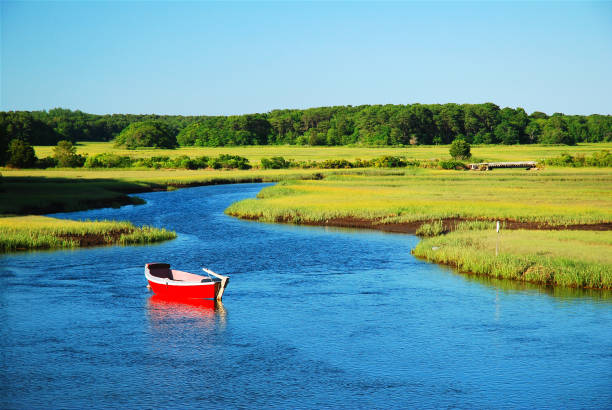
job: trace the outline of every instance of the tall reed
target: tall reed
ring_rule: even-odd
[[[131,244],[142,244],[156,242],[175,238],[176,234],[171,231],[147,226],[137,227],[128,222],[104,221],[77,221],[52,218],[41,216],[27,216],[23,217],[8,217],[0,218],[0,252],[7,252],[19,250],[63,248],[76,248],[82,246],[120,244],[124,245]]]
[[[527,230],[503,231],[498,235],[493,229],[486,231],[473,230],[454,232],[446,235],[425,239],[418,244],[412,252],[417,256],[435,262],[453,266],[462,272],[550,285],[597,288],[612,288],[612,231],[533,231]]]

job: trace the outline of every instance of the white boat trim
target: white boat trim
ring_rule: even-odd
[[[218,280],[212,280],[209,282],[182,281],[178,281],[165,278],[161,278],[151,275],[148,268],[145,268],[145,276],[147,280],[157,284],[173,286],[208,286],[213,285],[213,286],[217,283],[222,282]]]

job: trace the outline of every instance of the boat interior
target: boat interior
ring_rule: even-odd
[[[163,263],[148,263],[147,267],[151,275],[159,278],[163,278],[176,281],[183,281],[204,283],[205,282],[215,282],[220,281],[206,276],[204,276],[195,274],[187,272],[171,269],[169,264]]]

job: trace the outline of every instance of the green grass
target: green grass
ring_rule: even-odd
[[[564,231],[502,230],[499,236],[493,228],[487,230],[466,230],[453,232],[446,235],[425,239],[419,243],[413,251],[415,255],[433,262],[454,266],[462,272],[499,278],[510,279],[541,284],[612,289],[612,231]]]
[[[268,158],[278,156],[299,161],[321,161],[331,159],[345,159],[351,161],[358,159],[371,159],[385,155],[404,156],[410,159],[428,160],[433,159],[449,159],[449,145],[431,146],[387,147],[330,147],[276,146],[250,146],[228,147],[184,147],[173,150],[157,149],[144,149],[130,150],[114,147],[112,142],[82,142],[77,145],[77,153],[92,155],[104,153],[112,153],[140,158],[144,157],[163,156],[175,157],[185,155],[190,157],[207,156],[215,157],[221,154],[239,155],[247,158],[254,164],[258,164],[263,157]],[[605,149],[612,150],[612,143],[585,143],[574,146],[520,145],[507,146],[495,145],[472,146],[472,155],[476,158],[488,161],[500,161],[539,160],[558,156],[564,153],[575,155],[590,155]],[[47,146],[35,146],[35,152],[38,157],[52,156],[53,147]]]
[[[439,235],[445,232],[444,228],[443,223],[440,219],[436,221],[423,223],[416,231],[416,235],[424,237],[431,237]]]
[[[322,223],[330,219],[341,218],[367,219],[379,224],[390,223],[403,223],[453,218],[463,218],[479,220],[503,220],[539,223],[550,225],[592,224],[612,222],[612,169],[564,169],[558,168],[539,171],[511,170],[497,170],[490,172],[446,171],[419,169],[396,171],[396,175],[379,176],[357,175],[332,175],[320,181],[286,181],[261,191],[257,199],[249,199],[232,204],[226,211],[229,215],[272,222],[279,221],[299,223]]]
[[[141,199],[127,196],[127,192],[139,192],[149,188],[141,184],[99,179],[90,180],[59,178],[27,177],[21,176],[4,176],[0,185],[0,214],[13,214],[20,215],[82,210],[97,207],[117,207],[122,205],[143,203]]]
[[[242,171],[184,170],[122,170],[112,169],[108,170],[98,169],[94,170],[80,169],[48,169],[46,170],[3,170],[0,182],[0,214],[36,214],[53,212],[82,210],[105,206],[119,206],[134,203],[143,203],[138,198],[130,197],[125,194],[158,190],[162,190],[175,187],[244,182],[269,182],[287,179],[316,178],[318,173],[331,174],[334,170],[272,170]]]
[[[499,242],[495,229],[495,220],[503,221],[502,228],[513,221],[560,226],[612,222],[612,169],[561,169],[557,168],[538,171],[497,170],[493,172],[448,171],[409,169],[400,175],[332,175],[321,181],[286,181],[262,190],[256,199],[248,199],[231,205],[225,213],[245,218],[282,222],[327,224],[334,219],[353,218],[373,221],[377,224],[424,222],[416,232],[422,236],[434,236],[419,243],[413,253],[431,261],[456,266],[460,271],[541,284],[596,288],[612,288],[612,232],[576,231],[503,230]],[[469,219],[457,224],[455,232],[440,236],[446,230],[442,220]]]
[[[136,227],[128,222],[102,221],[78,221],[59,219],[41,216],[23,216],[21,217],[8,217],[0,218],[0,252],[8,252],[18,250],[47,249],[58,248],[76,248],[82,246],[120,244],[124,245],[152,243],[175,238],[176,234],[171,231],[146,226]]]

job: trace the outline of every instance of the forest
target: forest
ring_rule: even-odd
[[[501,108],[494,103],[472,104],[449,104],[374,105],[322,107],[316,108],[275,110],[265,113],[223,116],[198,116],[117,114],[99,115],[59,108],[43,111],[18,111],[0,112],[0,153],[6,152],[10,141],[16,139],[35,145],[55,145],[59,140],[78,141],[113,141],[124,132],[119,141],[128,141],[128,147],[136,148],[139,140],[155,146],[146,130],[150,130],[171,141],[169,146],[226,146],[283,144],[321,146],[350,145],[375,146],[391,146],[448,144],[459,138],[473,144],[575,144],[581,142],[593,142],[612,141],[612,116],[595,114],[586,116],[557,113],[550,115],[538,111],[528,114],[521,108]],[[133,138],[133,130],[138,130],[138,138]]]

